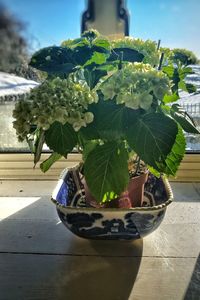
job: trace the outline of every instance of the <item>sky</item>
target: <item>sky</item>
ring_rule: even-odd
[[[186,48],[193,51],[200,59],[200,0],[127,0],[127,5],[130,15],[130,36],[145,39],[149,39],[157,41],[161,38],[161,45],[172,48]],[[15,16],[24,21],[27,26],[26,33],[33,51],[39,48],[54,45],[59,45],[64,40],[70,38],[75,38],[80,36],[80,17],[86,6],[86,0],[36,0],[32,1],[24,0],[0,0]]]

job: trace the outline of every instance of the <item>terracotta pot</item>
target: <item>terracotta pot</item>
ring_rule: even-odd
[[[127,191],[132,205],[132,207],[141,207],[143,202],[144,189],[144,185],[147,180],[148,176],[148,171],[146,171],[146,172],[138,176],[131,178],[130,182],[129,183]]]
[[[121,196],[111,201],[104,204],[99,204],[95,199],[90,192],[85,180],[84,178],[82,182],[84,186],[86,199],[86,203],[91,206],[93,207],[100,208],[100,207],[105,208],[126,208],[137,207],[141,207],[143,202],[144,189],[144,185],[147,180],[148,175],[148,171],[138,176],[131,178],[128,186],[127,190],[122,193]]]

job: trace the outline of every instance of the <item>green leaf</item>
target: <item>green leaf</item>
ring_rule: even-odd
[[[179,89],[180,89],[187,92],[186,82],[185,84],[185,82],[181,80],[178,84]]]
[[[100,137],[98,129],[98,125],[96,121],[97,106],[98,105],[93,103],[89,106],[88,111],[92,112],[94,116],[94,118],[93,122],[89,123],[86,127],[81,127],[80,131],[79,129],[79,134],[81,138],[82,139],[86,141],[89,140],[95,140],[100,139]]]
[[[192,93],[196,91],[196,89],[194,85],[185,83],[185,77],[190,74],[192,74],[194,73],[190,67],[182,67],[184,66],[175,67],[171,65],[172,66],[166,66],[162,68],[162,71],[167,74],[168,77],[172,80],[173,84],[172,89],[173,93],[178,95],[178,89],[182,89],[182,90],[187,92]],[[171,100],[170,102],[172,102]],[[167,103],[166,101],[165,103]]]
[[[94,47],[94,45],[98,47],[105,48],[103,49],[109,50],[111,47],[111,45],[108,39],[104,38],[97,38],[93,40],[92,44]]]
[[[81,127],[80,131],[79,129],[79,134],[83,140],[93,140],[100,139],[100,137],[96,122],[95,123],[95,119],[92,123],[86,125],[88,126],[84,127]]]
[[[167,75],[171,80],[173,78],[174,74],[174,68],[171,64],[170,66],[166,66],[162,67],[162,71],[166,74],[167,74]]]
[[[93,89],[102,77],[107,75],[107,72],[103,70],[97,70],[99,69],[92,70],[84,69],[84,76],[87,83],[90,88]]]
[[[76,145],[77,143],[77,135],[73,128],[70,124],[67,123],[64,125],[56,121],[51,126],[45,133],[45,140],[48,147],[55,152],[56,152],[61,155],[65,156],[70,152],[71,152]]]
[[[98,129],[99,131],[100,138],[104,140],[117,140],[124,139],[125,137],[125,132],[128,127],[129,129],[129,124],[133,124],[137,119],[138,115],[138,111],[134,110],[128,108],[123,105],[117,105],[114,101],[109,100],[105,101],[99,102],[97,114],[95,115]]]
[[[94,116],[94,121],[85,128],[84,127],[81,131],[86,139],[91,139],[91,138],[95,139],[110,140],[114,140],[119,141],[120,139],[124,139],[126,129],[137,119],[138,115],[138,111],[128,108],[123,105],[117,105],[114,100],[109,100],[105,101],[101,98],[98,103],[91,106],[91,110]]]
[[[50,167],[58,160],[63,156],[55,152],[53,152],[47,159],[40,164],[40,168],[44,173],[49,170]]]
[[[93,52],[95,52],[88,46],[87,45],[81,46],[78,45],[77,47],[73,49],[73,60],[75,61],[76,65],[80,65],[82,66],[88,62],[91,58],[93,56]]]
[[[175,92],[174,94],[170,95],[165,94],[164,98],[163,99],[164,103],[168,103],[175,102],[180,98],[179,95],[178,96]]]
[[[85,162],[84,167],[84,173],[86,180],[88,186],[92,194],[98,202],[111,200],[125,190],[127,186],[129,181],[128,164],[127,162],[128,158],[128,154],[125,148],[124,144],[119,145],[115,142],[110,142],[103,145],[99,145],[94,148],[88,155]]]
[[[113,62],[105,62],[104,64],[98,65],[98,69],[104,70],[108,72],[110,72],[118,70],[118,68],[119,62],[117,61]]]
[[[73,48],[71,49],[79,47],[88,46],[90,45],[89,41],[85,38],[75,38],[77,39],[73,39],[70,44],[70,48]]]
[[[192,84],[186,83],[187,92],[189,93],[193,93],[197,91],[197,90],[196,86]]]
[[[84,67],[86,67],[90,65],[97,66],[95,65],[100,65],[106,62],[107,56],[108,55],[104,53],[94,52],[91,58],[92,59],[90,59],[85,63]]]
[[[199,130],[197,129],[195,124],[193,120],[185,110],[180,106],[178,104],[174,104],[173,106],[172,104],[171,110],[170,112],[173,118],[178,122],[185,132],[197,134],[200,134]]]
[[[114,61],[122,59],[122,61],[135,62],[141,62],[143,60],[144,56],[143,54],[134,49],[127,48],[123,48],[124,47],[120,48],[115,48],[113,49],[111,54],[107,61]]]
[[[89,153],[98,145],[99,145],[99,141],[95,140],[90,140],[92,141],[88,141],[85,143],[84,144],[82,156],[84,161],[85,161]]]
[[[187,75],[194,74],[194,73],[191,67],[181,67],[183,68],[179,68],[179,75],[181,80],[184,80]]]
[[[182,64],[187,65],[188,63],[188,56],[186,54],[176,51],[173,58],[175,62],[176,61],[180,61]]]
[[[110,42],[106,39],[101,38],[97,38],[93,40],[92,45],[92,49],[95,51],[103,53],[110,53],[110,49],[111,47]]]
[[[36,139],[34,145],[34,164],[35,166],[40,159],[44,143],[44,131],[42,130],[38,130],[35,135]]]
[[[73,58],[73,52],[70,48],[66,48],[54,46],[55,47],[47,47],[40,50],[35,53],[32,57],[30,62],[30,66],[31,66],[42,71],[44,71],[48,73],[69,73],[73,71],[73,69],[76,65],[76,63]]]
[[[175,142],[170,153],[168,155],[165,161],[165,165],[166,165],[165,169],[162,171],[167,175],[171,175],[175,176],[181,161],[182,161],[183,157],[185,153],[185,149],[186,145],[185,137],[182,130],[180,126],[178,126],[178,132],[176,136]],[[159,166],[159,164],[158,163],[158,168],[160,169],[164,166]]]
[[[162,172],[163,168],[158,168],[158,162],[160,166],[165,166],[165,161],[168,155],[171,151],[173,145],[175,141],[178,130],[177,124],[174,120],[167,116],[161,113],[150,113],[145,115],[139,119],[127,130],[127,140],[130,146],[139,156],[145,163],[151,166],[157,170],[157,171]]]
[[[162,70],[169,78],[171,81],[172,79],[172,90],[173,94],[175,94],[179,95],[178,91],[179,89],[179,83],[181,80],[179,76],[179,74],[180,68],[172,66],[165,66],[167,67],[163,67]]]

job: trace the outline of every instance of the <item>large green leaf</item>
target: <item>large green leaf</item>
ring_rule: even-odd
[[[137,119],[139,112],[135,110],[128,108],[123,105],[117,105],[114,100],[109,100],[105,101],[101,98],[97,104],[93,104],[90,108],[94,116],[93,122],[86,127],[81,129],[81,133],[84,139],[101,139],[106,141],[125,139],[125,132],[129,126],[133,124]]]
[[[99,81],[103,76],[107,75],[107,72],[104,70],[96,69],[92,70],[84,69],[84,76],[87,83],[90,88],[93,89]]]
[[[71,152],[76,145],[77,143],[77,135],[73,128],[70,124],[67,123],[64,125],[56,121],[51,126],[45,133],[45,140],[48,147],[55,152],[56,152],[61,155],[65,156],[70,152]]]
[[[124,144],[119,145],[115,142],[110,142],[103,145],[99,145],[94,148],[87,156],[84,166],[84,173],[86,180],[88,186],[92,194],[98,202],[104,201],[115,198],[117,194],[118,195],[124,190],[128,184],[129,179],[128,166],[127,159],[128,161],[128,154],[125,148]]]
[[[52,47],[47,47],[40,50],[35,53],[32,57],[30,63],[31,66],[40,70],[43,71],[50,73],[67,73],[71,72],[76,65],[76,62],[74,61],[73,54],[73,50],[66,48],[54,46]]]
[[[88,140],[93,140],[100,139],[99,130],[98,132],[97,124],[94,118],[93,122],[92,122],[85,127],[81,127],[80,131],[79,129],[79,134],[82,139],[87,141]]]
[[[93,55],[94,51],[95,50],[92,50],[89,46],[85,45],[83,46],[77,46],[77,47],[73,49],[73,60],[75,61],[76,65],[80,65],[83,66],[86,62],[90,60]]]
[[[88,140],[90,141],[86,141],[84,144],[84,146],[82,156],[84,161],[85,161],[90,152],[98,145],[99,145],[99,141],[97,140]]]
[[[70,40],[69,44],[66,46],[68,46],[73,49],[74,48],[86,46],[89,46],[90,45],[89,41],[85,38],[81,37],[82,38],[75,38],[77,39]],[[63,42],[63,47],[64,47],[66,42]]]
[[[111,46],[109,41],[106,39],[101,38],[97,38],[93,40],[92,45],[92,49],[95,49],[93,50],[99,52],[104,53],[109,53],[110,51]]]
[[[180,126],[178,126],[178,132],[176,136],[175,142],[170,153],[168,155],[165,161],[165,167],[162,165],[157,164],[158,170],[162,170],[166,175],[171,175],[175,176],[176,173],[185,153],[185,149],[186,145],[185,137],[182,130]]]
[[[87,60],[87,61],[84,66],[84,67],[88,67],[88,66],[92,65],[92,67],[96,67],[97,66],[105,63],[108,55],[104,53],[101,53],[96,51],[94,52],[93,53],[91,57],[91,59]]]
[[[55,152],[53,152],[47,159],[40,164],[40,168],[44,173],[49,170],[50,167],[63,156]]]
[[[195,124],[193,120],[186,111],[182,109],[182,107],[177,104],[173,104],[175,105],[172,105],[171,110],[170,112],[173,118],[178,122],[185,132],[197,134],[200,134],[199,130],[197,129]]]
[[[131,62],[141,62],[143,60],[144,56],[144,55],[136,50],[128,48],[114,48],[110,56],[107,61],[114,61],[119,60]]]
[[[124,112],[126,109],[124,105],[116,105],[114,101],[109,101],[100,100],[98,104],[97,105],[97,109],[95,113],[94,114],[100,138],[104,140],[118,140],[122,138],[124,134]]]
[[[52,73],[57,74],[62,73],[67,74],[74,71],[76,66],[80,66],[85,64],[86,62],[90,60],[96,50],[90,48],[86,43],[79,44],[76,45],[76,46],[68,48],[69,47],[58,47],[56,46],[44,48],[40,50],[33,55],[31,60],[30,65],[42,71],[45,71],[51,74]]]
[[[92,112],[94,116],[94,118],[93,122],[89,123],[86,127],[81,127],[81,129],[79,131],[79,135],[82,140],[83,138],[83,143],[84,141],[95,140],[100,139],[98,128],[97,120],[96,116],[98,104],[94,103],[90,105],[89,106],[88,111]]]
[[[178,126],[176,122],[171,118],[161,113],[149,113],[138,119],[127,131],[127,139],[130,146],[140,157],[146,164],[148,164],[158,170],[157,163],[165,165],[165,161],[173,146],[178,132]],[[161,168],[159,171],[162,172]]]
[[[118,105],[114,102],[116,101],[106,100],[108,101],[100,101],[97,105],[97,111],[98,112],[94,113],[99,133],[101,139],[108,140],[119,140],[124,138],[125,134],[126,128],[128,128],[130,123],[132,123],[136,120],[138,115],[138,111],[134,110],[128,108],[123,105]]]

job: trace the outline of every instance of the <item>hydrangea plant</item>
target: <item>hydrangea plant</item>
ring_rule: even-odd
[[[184,79],[187,74],[192,72],[190,68],[166,66],[160,71],[154,61],[148,65],[144,50],[140,52],[133,47],[133,41],[125,38],[119,41],[110,41],[106,38],[101,36],[95,31],[84,32],[80,38],[64,42],[60,48],[55,46],[42,49],[34,54],[30,62],[31,66],[48,73],[47,79],[38,87],[32,90],[28,96],[17,103],[13,113],[15,119],[14,126],[20,141],[27,140],[34,155],[34,163],[39,162],[44,142],[52,152],[49,158],[40,165],[43,172],[48,170],[52,164],[63,156],[66,157],[74,149],[82,153],[83,163],[82,168],[88,187],[98,202],[114,198],[126,189],[129,181],[130,173],[128,168],[131,157],[136,155],[139,162],[140,158],[151,171],[157,174],[175,175],[178,167],[185,153],[185,142],[184,131],[192,133],[199,133],[192,119],[176,102],[179,97],[179,89],[183,88],[189,92],[194,92],[193,87],[185,84]],[[152,43],[148,42],[151,50],[145,53],[152,53]],[[154,46],[154,58],[159,54]]]
[[[157,48],[157,44],[155,41],[147,40],[145,41],[139,38],[125,37],[122,39],[120,39],[112,41],[112,46],[115,47],[124,47],[137,50],[138,51],[144,55],[144,57],[143,62],[151,65],[154,66],[158,65],[160,53]]]

